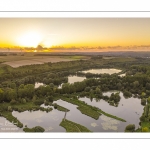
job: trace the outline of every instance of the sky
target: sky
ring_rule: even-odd
[[[58,46],[67,48],[70,47],[74,47],[83,48],[81,47],[90,48],[88,47],[96,48],[100,48],[104,47],[107,48],[116,47],[114,48],[123,47],[141,47],[146,46],[144,47],[149,47],[150,43],[150,18],[0,18],[0,47],[11,47],[15,46],[26,47],[36,47],[40,44],[44,47],[58,47]]]

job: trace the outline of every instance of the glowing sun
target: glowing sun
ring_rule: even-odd
[[[20,46],[35,47],[42,41],[42,37],[40,36],[41,35],[36,32],[30,32],[28,33],[27,33],[23,35],[20,37],[19,36],[18,43]]]

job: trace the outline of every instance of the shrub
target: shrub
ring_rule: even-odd
[[[8,106],[8,111],[12,111],[12,107],[10,106]]]
[[[142,132],[148,132],[150,130],[146,127],[143,127],[142,130]]]
[[[101,97],[105,100],[109,100],[109,98],[110,97],[106,96]]]
[[[143,122],[145,121],[145,116],[143,114],[140,118],[140,121]]]
[[[10,104],[13,104],[11,105],[16,104],[16,99],[15,101],[14,99],[10,101]]]
[[[89,92],[90,91],[90,87],[86,87],[85,90],[85,92]]]
[[[134,124],[130,124],[126,126],[125,131],[128,132],[134,132],[135,130],[135,125]]]
[[[53,102],[53,96],[48,96],[48,100],[49,102]]]
[[[132,93],[126,90],[123,92],[124,97],[126,97],[127,98],[132,96]]]
[[[56,110],[57,108],[57,104],[55,102],[54,107]]]
[[[141,104],[144,105],[146,105],[146,99],[144,98],[141,99]]]
[[[147,117],[148,117],[149,110],[149,106],[147,104],[144,108],[144,116]]]
[[[38,100],[34,101],[34,103],[35,105],[39,105],[43,104],[44,101],[42,100]]]
[[[26,99],[23,98],[22,101],[23,105],[24,104],[26,103]]]
[[[39,126],[38,126],[31,128],[25,127],[23,130],[23,131],[28,132],[44,132],[45,130],[45,129]]]
[[[148,97],[147,102],[150,103],[150,97]]]

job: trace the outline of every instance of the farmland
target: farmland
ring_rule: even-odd
[[[88,59],[91,57],[87,56],[76,56],[66,55],[68,56],[62,55],[50,55],[52,54],[48,55],[45,55],[41,53],[40,54],[38,53],[34,54],[36,53],[6,53],[5,56],[0,55],[0,62],[1,64],[5,64],[10,66],[14,68],[16,68],[22,66],[36,64],[42,64],[50,62],[53,63],[69,61],[71,61],[83,59]],[[1,69],[0,71],[1,73]]]

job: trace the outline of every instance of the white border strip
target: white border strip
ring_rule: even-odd
[[[117,17],[118,18],[150,18],[150,12],[141,12],[143,13],[137,12],[0,12],[0,18],[113,18]]]
[[[45,138],[60,139],[65,139],[63,138],[72,139],[89,139],[87,138],[92,139],[96,139],[94,138],[99,139],[137,139],[150,138],[150,134],[146,133],[107,133],[103,132],[95,133],[60,133],[54,132],[56,133],[52,133],[48,132],[50,133],[2,133],[0,134],[0,138],[4,138],[8,139],[13,138],[11,139],[20,138],[28,138],[41,139]]]

